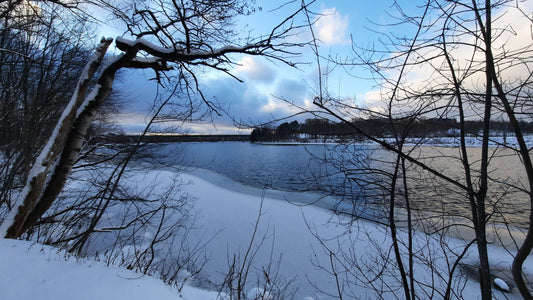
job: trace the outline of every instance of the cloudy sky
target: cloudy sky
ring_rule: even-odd
[[[214,118],[212,122],[184,125],[189,132],[201,134],[223,134],[246,133],[250,130],[235,128],[234,119],[249,124],[256,124],[290,116],[298,112],[297,106],[315,110],[311,101],[318,93],[318,76],[317,65],[311,49],[299,49],[303,54],[294,60],[301,63],[297,69],[291,68],[279,62],[273,62],[260,57],[235,57],[238,64],[231,73],[245,82],[241,83],[227,75],[214,72],[200,74],[201,87],[207,99],[215,99],[224,109],[224,116]],[[394,17],[397,13],[392,7],[394,0],[353,1],[339,0],[317,0],[310,9],[321,15],[313,17],[315,33],[321,55],[339,58],[351,56],[352,40],[359,45],[371,45],[379,42],[379,32],[394,30],[390,27],[377,25],[395,22]],[[149,110],[154,101],[155,85],[150,79],[154,75],[149,72],[136,71],[124,75],[122,80],[116,86],[121,98],[127,99],[116,119],[127,133],[139,132],[150,117]],[[336,96],[353,99],[357,104],[371,107],[380,97],[373,81],[359,79],[368,75],[356,73],[364,71],[353,69],[347,70],[332,66],[322,61],[322,73],[328,75],[323,78],[323,84]],[[257,5],[263,8],[251,16],[239,19],[239,25],[252,35],[259,35],[267,33],[290,13],[298,8],[300,0],[273,11],[287,0],[264,1],[258,0]],[[405,1],[402,8],[410,14],[419,14],[418,1]],[[302,31],[299,38],[304,39],[309,38],[309,31]],[[410,32],[400,32],[403,27],[394,27],[399,33],[409,37]],[[301,115],[294,118],[301,120],[312,116]],[[103,34],[114,35],[113,29]]]

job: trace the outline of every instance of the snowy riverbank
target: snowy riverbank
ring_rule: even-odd
[[[381,262],[374,255],[381,250],[387,252],[390,246],[390,236],[386,228],[364,221],[350,223],[348,219],[333,215],[327,210],[314,206],[296,206],[284,200],[262,197],[259,190],[242,193],[233,188],[225,189],[223,179],[215,184],[191,174],[177,174],[171,171],[145,170],[127,179],[132,187],[143,188],[139,183],[157,181],[163,185],[178,176],[185,184],[182,191],[195,197],[197,217],[194,237],[200,240],[206,236],[214,236],[206,246],[209,259],[198,277],[216,283],[222,280],[231,257],[243,258],[251,239],[258,216],[261,211],[256,239],[253,245],[254,253],[247,290],[258,287],[257,281],[269,267],[279,282],[292,282],[291,287],[298,288],[293,299],[329,299],[337,290],[335,277],[331,275],[330,250],[340,254],[352,253],[358,260],[362,269],[368,268],[366,276],[379,272]],[[1,274],[0,283],[3,299],[165,299],[175,297],[178,292],[154,279],[116,267],[107,267],[91,260],[76,260],[52,248],[28,243],[2,240],[0,244],[1,253],[0,266],[1,270],[14,270]],[[429,259],[436,271],[445,275],[449,267],[443,253],[438,252],[442,247],[440,236],[429,236],[419,232],[415,234],[415,244],[420,246],[420,256]],[[346,293],[355,296],[372,298],[374,292],[373,287],[365,283],[365,278],[357,278],[358,272],[342,273],[340,277]],[[490,258],[496,274],[510,282],[511,254],[497,246],[490,246]],[[415,277],[422,282],[434,283],[436,289],[443,289],[442,282],[428,273],[427,265],[415,265]],[[459,291],[460,297],[476,299],[479,295],[478,284],[473,277],[467,275],[464,288]],[[200,291],[186,286],[181,299],[217,299],[217,293]],[[446,241],[446,250],[460,251],[467,242],[449,237]],[[389,271],[384,277],[384,283],[392,287],[399,286],[395,271]],[[476,256],[473,247],[464,259],[465,266],[475,266]],[[520,299],[515,288],[504,295],[511,299]],[[533,263],[528,260],[526,271],[531,272]],[[382,293],[385,300],[394,296],[390,293]],[[469,269],[465,268],[456,274],[468,274]],[[503,297],[500,291],[494,291],[497,298]],[[334,264],[337,269],[341,267],[340,260]],[[236,184],[227,180],[227,186]]]
[[[376,142],[365,140],[356,141],[330,138],[320,138],[316,139],[308,139],[292,140],[273,142],[257,142],[258,144],[289,145],[299,145],[301,144],[308,145],[332,144],[331,145],[347,143],[351,143],[359,145],[378,145]],[[404,145],[413,146],[413,145],[426,146],[455,147],[460,147],[460,139],[457,137],[449,137],[430,136],[422,138],[409,137],[404,140]],[[509,147],[519,147],[515,137],[512,135],[506,136],[500,135],[498,136],[491,136],[489,140],[489,147],[495,147],[505,145]],[[481,147],[482,143],[481,136],[466,136],[465,141],[467,147]],[[533,136],[523,136],[528,147],[533,145]],[[390,144],[396,144],[396,139],[389,137],[380,139]]]
[[[320,270],[317,266],[327,267],[329,263],[329,255],[316,237],[320,236],[331,250],[350,251],[346,249],[351,247],[354,253],[366,257],[378,245],[387,250],[390,245],[390,236],[386,228],[362,220],[347,226],[350,220],[341,216],[332,215],[330,211],[316,206],[297,206],[290,203],[290,197],[285,200],[265,198],[263,204],[260,232],[267,232],[272,238],[267,241],[267,246],[260,250],[255,263],[259,266],[268,264],[271,255],[282,257],[281,272],[288,278],[293,278],[300,285],[297,300],[308,296],[317,299],[330,299],[324,293],[334,294],[336,289],[334,278],[324,270]],[[218,227],[223,229],[213,242],[214,249],[226,249],[230,252],[242,250],[248,243],[260,206],[261,196],[252,192],[242,193],[220,187],[221,181],[216,185],[205,180],[188,174],[182,176],[195,183],[185,187],[188,192],[198,197],[197,207],[201,213],[201,222],[213,230]],[[489,250],[491,254],[491,260],[495,273],[511,282],[510,268],[512,257],[506,250],[492,245]],[[215,270],[227,266],[227,253],[215,251],[207,266],[207,270]],[[433,243],[424,250],[433,251],[439,247],[440,237],[436,235],[431,236],[418,232],[415,237],[415,243]],[[479,285],[472,277],[466,281],[466,287],[462,294],[464,298],[475,298],[479,296]],[[444,238],[450,249],[460,249],[467,243],[463,240],[451,238]],[[464,260],[465,265],[476,265],[476,248],[472,248]],[[447,269],[445,259],[433,253],[437,271]],[[357,290],[358,296],[372,295],[373,291],[370,286],[358,286]],[[515,292],[506,296],[512,299],[522,298]],[[419,266],[415,269],[419,275],[424,274],[423,266]],[[318,292],[309,283],[311,281],[322,292]],[[527,269],[531,270],[533,263],[528,261]]]
[[[182,295],[182,299],[186,300],[205,299],[217,299],[217,293],[204,291],[200,289],[185,286],[180,294],[176,288],[167,285],[157,279],[139,274],[121,267],[107,266],[103,263],[90,259],[78,259],[62,251],[52,247],[25,241],[21,241],[6,239],[0,239],[0,280],[1,298],[7,300],[43,299],[68,300],[66,299],[91,300],[97,299],[104,300],[113,300],[176,299],[178,294]]]

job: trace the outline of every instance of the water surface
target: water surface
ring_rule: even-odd
[[[389,195],[387,188],[395,161],[395,156],[373,145],[303,145],[257,144],[245,142],[220,142],[218,143],[191,143],[159,145],[160,151],[173,158],[172,164],[198,169],[197,174],[203,177],[217,177],[212,172],[231,179],[241,185],[233,188],[244,190],[248,187],[292,193],[292,199],[301,195],[297,201],[303,203],[313,203],[313,199],[327,195],[333,197],[318,204],[331,209],[338,209],[349,212],[370,210],[375,214],[375,204],[388,205]],[[521,227],[527,226],[529,207],[526,194],[519,189],[527,182],[520,160],[515,154],[507,149],[491,149],[493,156],[490,166],[491,177],[488,208],[488,212],[496,212],[491,221],[502,223],[508,222]],[[408,188],[412,207],[424,212],[443,213],[449,216],[470,217],[470,205],[465,196],[465,191],[414,166],[408,164]],[[464,173],[458,147],[420,147],[413,150],[412,155],[441,173],[461,183],[465,182]],[[478,174],[481,147],[469,147],[472,170],[474,177]],[[289,194],[270,194],[269,197],[284,198]],[[403,193],[404,186],[398,183],[397,190],[399,195]],[[385,170],[389,173],[369,172],[374,168]],[[405,201],[399,196],[397,202],[405,207]],[[305,196],[300,192],[311,192]]]

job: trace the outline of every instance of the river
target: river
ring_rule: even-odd
[[[228,178],[242,185],[242,189],[248,187],[293,193],[306,194],[299,202],[312,203],[314,198],[320,198],[319,205],[332,209],[353,212],[367,216],[380,217],[380,212],[375,208],[390,201],[386,190],[396,157],[374,145],[343,145],[321,144],[302,145],[284,144],[257,144],[245,142],[220,142],[218,143],[190,143],[158,145],[159,152],[166,154],[166,162],[172,164],[196,169],[196,174],[205,177],[212,177],[214,173]],[[487,211],[494,214],[489,221],[497,223],[508,223],[521,228],[527,227],[529,207],[527,194],[520,190],[527,182],[520,160],[513,152],[507,149],[491,148],[492,159],[489,165],[490,176]],[[449,217],[470,217],[470,205],[465,196],[464,190],[412,165],[407,165],[409,197],[411,206],[421,212],[437,214],[443,213]],[[457,147],[411,147],[411,156],[415,157],[427,165],[461,184],[465,182],[464,172]],[[474,184],[479,184],[475,178],[479,172],[480,147],[468,147],[469,157],[473,169]],[[385,173],[368,172],[374,168],[389,171]],[[396,192],[403,194],[404,186],[400,183]],[[399,197],[398,204],[405,206],[405,198]]]

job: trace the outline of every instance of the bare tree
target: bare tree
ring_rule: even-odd
[[[89,51],[85,49],[85,44],[92,39],[89,26],[82,20],[65,17],[61,17],[60,11],[43,8],[37,15],[29,11],[16,11],[11,15],[1,19],[0,32],[0,59],[2,63],[0,67],[0,121],[1,132],[0,141],[0,148],[3,156],[0,207],[6,206],[6,210],[11,207],[11,194],[26,178],[32,162],[43,143],[49,136],[54,123],[60,115],[59,111],[64,108],[73,91],[78,74],[85,64],[84,60],[89,56]]]
[[[515,284],[524,298],[532,298],[522,273],[522,264],[532,249],[531,232],[532,182],[530,152],[523,133],[524,129],[519,119],[531,119],[528,97],[530,97],[532,84],[532,50],[531,41],[519,43],[512,36],[530,39],[528,32],[518,31],[516,20],[531,24],[528,12],[523,11],[522,4],[514,1],[427,1],[415,15],[409,15],[395,2],[397,25],[414,27],[413,37],[383,33],[383,48],[361,48],[354,42],[354,58],[335,62],[346,68],[355,76],[359,67],[365,68],[376,83],[382,100],[377,109],[354,105],[352,99],[341,99],[321,89],[314,103],[328,116],[344,122],[355,132],[393,154],[378,164],[356,169],[350,168],[354,158],[341,157],[339,166],[349,180],[360,186],[378,185],[387,206],[387,224],[392,242],[391,248],[405,298],[416,298],[412,261],[404,262],[399,247],[402,243],[412,258],[413,209],[440,211],[445,215],[469,217],[479,260],[480,291],[483,299],[492,299],[491,268],[489,264],[487,229],[490,222],[501,222],[510,226],[525,227],[520,224],[508,224],[511,211],[505,212],[505,206],[512,205],[503,199],[520,195],[529,199],[529,210],[525,220],[526,235],[516,253],[512,268]],[[409,133],[421,117],[444,121],[452,120],[457,123],[455,134],[458,147],[454,150],[433,154],[422,146],[432,136],[412,137]],[[377,118],[387,121],[393,133],[387,138],[375,136],[352,121],[357,118]],[[494,118],[508,121],[516,142],[494,140],[491,125]],[[501,158],[505,156],[520,161],[522,178],[515,181],[501,169]],[[400,207],[406,208],[407,236],[402,240],[398,240],[395,211]],[[451,297],[450,285],[453,273],[464,254],[460,251],[453,255],[455,263],[451,265],[448,285],[442,296]],[[468,132],[466,124],[469,119],[482,119],[484,125],[480,132]],[[467,140],[469,136],[479,139],[481,148],[469,148]],[[427,201],[437,202],[440,194],[445,201],[438,205],[423,205]],[[469,216],[463,210],[453,211],[451,204],[468,208]],[[365,173],[375,174],[379,178],[368,181]],[[450,225],[445,225],[438,229],[443,232]],[[439,192],[442,187],[448,189],[448,193]],[[371,201],[373,195],[362,197]],[[424,218],[424,213],[416,219]]]
[[[13,238],[24,237],[67,248],[79,255],[94,255],[103,259],[108,263],[118,263],[145,273],[159,273],[166,282],[182,284],[200,271],[205,261],[204,244],[191,245],[186,239],[191,229],[190,198],[178,195],[180,183],[162,187],[165,193],[155,196],[147,190],[132,195],[127,184],[127,174],[129,163],[138,157],[134,155],[143,145],[142,139],[130,149],[122,149],[103,160],[112,164],[96,165],[100,160],[93,157],[105,152],[87,145],[86,138],[93,120],[109,100],[115,78],[122,69],[152,69],[159,86],[168,88],[170,96],[155,105],[151,124],[156,118],[186,120],[193,119],[199,102],[209,112],[218,114],[217,104],[203,96],[199,75],[206,71],[219,71],[233,77],[231,70],[235,64],[237,55],[259,55],[294,66],[290,59],[297,54],[294,49],[305,44],[296,44],[286,39],[300,28],[292,20],[301,10],[297,10],[277,25],[265,36],[247,37],[234,30],[233,19],[239,15],[253,13],[254,7],[247,1],[226,0],[222,1],[157,1],[128,4],[121,8],[105,1],[118,20],[125,24],[127,38],[118,37],[114,42],[120,54],[111,57],[106,51],[113,43],[112,39],[104,38],[87,60],[86,41],[77,43],[85,57],[73,51],[72,56],[81,67],[77,70],[68,70],[76,85],[51,86],[38,92],[58,90],[67,94],[71,101],[64,101],[60,108],[55,107],[50,129],[42,129],[52,133],[38,141],[25,165],[30,166],[15,200],[6,202],[5,210],[9,210],[0,227],[3,236]],[[26,16],[21,17],[21,26],[14,29],[8,19],[22,11],[37,18],[42,16],[42,8],[62,8],[78,17],[88,17],[81,7],[94,1],[10,1],[0,4],[0,13],[11,31],[26,30]],[[277,273],[273,266],[267,266],[262,271],[270,291],[281,295],[286,292],[283,286],[275,286]],[[83,189],[63,189],[68,179],[76,187],[76,174],[85,174],[98,174],[91,185],[82,184]],[[1,48],[0,54],[26,58],[22,52]],[[32,45],[29,38],[25,46],[39,53],[41,45]],[[244,258],[243,267],[250,268],[250,256]],[[36,107],[28,104],[27,110],[37,112]],[[45,72],[42,80],[49,80],[50,74]],[[59,38],[53,45],[62,45]],[[68,177],[76,167],[74,177]],[[12,185],[5,190],[14,191]]]
[[[287,42],[283,39],[298,28],[291,21],[298,11],[284,19],[267,36],[241,41],[234,39],[234,32],[225,28],[230,28],[232,16],[249,12],[249,6],[246,2],[234,1],[220,1],[216,3],[201,1],[183,2],[163,2],[147,3],[142,6],[135,6],[123,11],[120,17],[125,20],[130,34],[134,36],[135,40],[120,38],[116,39],[116,45],[123,53],[113,58],[100,70],[96,86],[89,93],[91,80],[95,75],[112,40],[104,38],[81,76],[71,101],[64,111],[51,137],[33,165],[24,188],[1,226],[3,234],[7,237],[17,237],[23,233],[23,228],[28,228],[31,224],[24,225],[30,214],[42,215],[58,195],[82,148],[84,137],[97,109],[109,97],[116,72],[123,68],[150,69],[155,71],[158,79],[162,73],[172,70],[178,80],[176,84],[178,90],[192,100],[197,94],[209,108],[214,108],[214,104],[203,96],[196,73],[199,68],[212,69],[230,74],[228,69],[233,63],[230,54],[259,55],[282,61],[291,65],[287,56],[295,54],[287,49],[296,44]]]
[[[121,38],[116,39],[116,47],[122,51],[120,55],[110,58],[106,64],[102,66],[107,49],[112,42],[112,39],[103,39],[83,71],[71,100],[63,112],[50,138],[33,164],[24,188],[1,225],[2,234],[8,237],[19,237],[26,230],[34,225],[55,202],[84,145],[84,137],[98,109],[109,98],[116,73],[122,68],[145,69],[153,69],[160,84],[173,81],[174,92],[184,95],[176,100],[185,100],[184,107],[192,109],[195,97],[199,97],[208,108],[215,111],[215,104],[207,100],[201,91],[197,73],[204,69],[212,69],[230,74],[234,54],[264,56],[293,65],[288,59],[295,54],[288,49],[296,44],[287,42],[283,39],[299,28],[292,23],[292,19],[298,11],[286,18],[266,36],[257,38],[235,39],[236,33],[231,30],[231,19],[236,15],[250,13],[252,8],[246,2],[236,1],[219,1],[215,4],[203,1],[180,1],[162,2],[150,2],[124,9],[118,17],[122,19],[128,27],[128,33],[136,38],[132,40]],[[78,249],[82,249],[90,234],[96,230],[96,225],[118,191],[118,184],[127,164],[128,159],[115,171],[117,178],[114,182],[108,181],[89,227],[79,238],[74,246]],[[96,85],[90,84],[98,73]],[[165,212],[165,207],[155,210]]]

